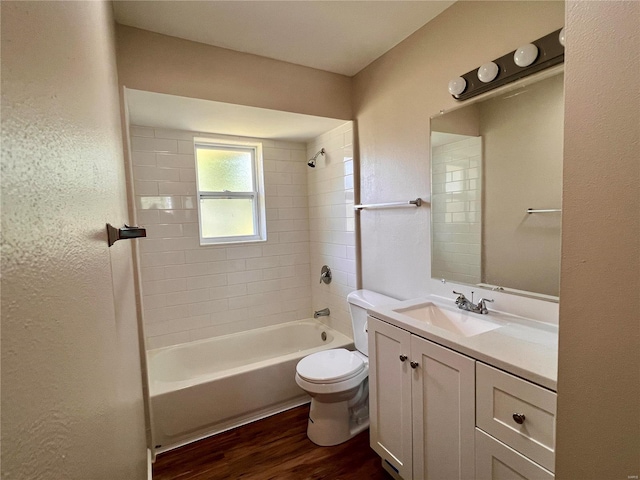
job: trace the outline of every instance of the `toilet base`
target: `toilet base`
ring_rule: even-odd
[[[361,406],[359,409],[354,409],[349,406],[350,401],[346,401],[327,403],[319,402],[312,398],[308,422],[307,435],[312,442],[320,446],[333,446],[345,442],[369,427],[368,405]]]

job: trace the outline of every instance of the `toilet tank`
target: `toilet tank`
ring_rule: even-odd
[[[358,351],[368,356],[367,321],[367,309],[396,302],[399,300],[375,292],[363,289],[352,292],[347,296],[352,322],[354,338],[354,343]]]

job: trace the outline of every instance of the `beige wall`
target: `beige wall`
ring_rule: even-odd
[[[118,71],[120,84],[129,88],[182,96],[348,120],[352,118],[351,107],[351,80],[346,76],[190,41],[125,26],[117,25],[118,59]]]
[[[497,58],[525,43],[536,39],[564,25],[564,4],[560,2],[505,2],[459,1],[354,77],[354,113],[358,127],[361,179],[361,202],[366,203],[406,200],[429,194],[429,156],[428,147],[429,117],[441,110],[453,108],[457,104],[447,91],[448,80],[477,67],[483,62]],[[360,214],[363,286],[400,298],[418,297],[427,291],[430,277],[429,208],[366,211]]]
[[[640,197],[638,191],[640,183],[640,2],[570,2],[567,6],[565,141],[563,199],[563,236],[561,282],[557,443],[557,479],[635,479],[640,473],[640,248]]]
[[[128,220],[127,211],[111,5],[101,2],[2,2],[2,401],[2,479],[146,479],[145,435],[139,350],[130,243],[124,241],[107,248],[105,222],[120,226]]]

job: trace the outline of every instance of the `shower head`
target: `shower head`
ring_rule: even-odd
[[[308,162],[308,166],[312,168],[315,168],[316,164],[316,160],[319,155],[325,156],[325,150],[324,148],[320,148],[322,149],[316,153]]]

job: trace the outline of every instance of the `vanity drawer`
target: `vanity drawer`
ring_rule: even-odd
[[[501,442],[488,435],[479,429],[476,429],[475,437],[476,443],[476,456],[475,460],[476,472],[475,480],[497,480],[504,479],[553,480],[555,475],[529,459]]]
[[[476,426],[553,472],[555,461],[555,432],[556,394],[546,389],[476,361]]]

